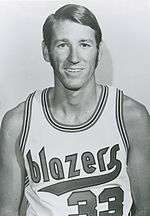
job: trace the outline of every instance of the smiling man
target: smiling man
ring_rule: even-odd
[[[14,216],[23,215],[19,212],[23,194],[28,202],[26,216],[73,216],[77,215],[96,216],[149,216],[150,204],[150,174],[149,170],[150,156],[150,121],[148,113],[143,105],[127,97],[118,89],[97,84],[95,78],[95,68],[97,67],[102,38],[101,30],[95,17],[86,7],[70,4],[61,8],[47,18],[43,27],[43,39],[42,46],[44,59],[53,66],[55,86],[30,94],[26,101],[4,115],[1,129],[0,138],[1,143],[0,148],[0,216]]]

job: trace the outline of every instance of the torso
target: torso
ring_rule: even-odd
[[[74,215],[103,216],[108,214],[118,216],[128,216],[132,205],[132,201],[129,178],[126,170],[128,149],[128,141],[122,120],[122,112],[121,107],[122,93],[113,88],[103,87],[98,104],[92,116],[87,121],[80,124],[72,125],[62,124],[55,119],[48,106],[47,95],[49,91],[36,92],[33,98],[31,97],[26,104],[26,116],[27,121],[24,125],[20,146],[24,156],[25,165],[28,176],[25,183],[25,194],[29,202],[29,207],[27,211],[27,216],[35,216],[40,215],[45,216]]]

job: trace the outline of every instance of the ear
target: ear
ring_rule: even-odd
[[[44,59],[46,62],[50,62],[49,56],[49,52],[47,47],[43,39],[42,44],[42,51]]]
[[[103,47],[102,43],[104,42],[101,41],[97,50],[97,54],[96,59],[95,67],[96,69],[98,65],[101,61],[103,52],[103,48],[102,45]]]
[[[99,45],[98,54],[98,62],[100,62],[102,58],[103,52],[103,41],[101,41]]]

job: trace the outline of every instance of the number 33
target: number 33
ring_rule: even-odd
[[[99,194],[98,199],[99,203],[108,202],[108,209],[107,211],[99,212],[99,215],[97,215],[97,209],[96,211],[97,202],[96,195],[89,190],[85,191],[73,192],[68,199],[68,206],[78,205],[78,214],[72,214],[68,216],[77,216],[81,215],[94,216],[123,216],[123,190],[119,187],[114,187],[112,188],[108,188],[104,189],[100,195]],[[81,203],[82,201],[82,205]]]

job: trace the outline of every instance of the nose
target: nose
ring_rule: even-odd
[[[72,46],[71,48],[70,46],[70,51],[68,57],[68,61],[73,64],[75,64],[79,63],[79,54],[77,48]]]

